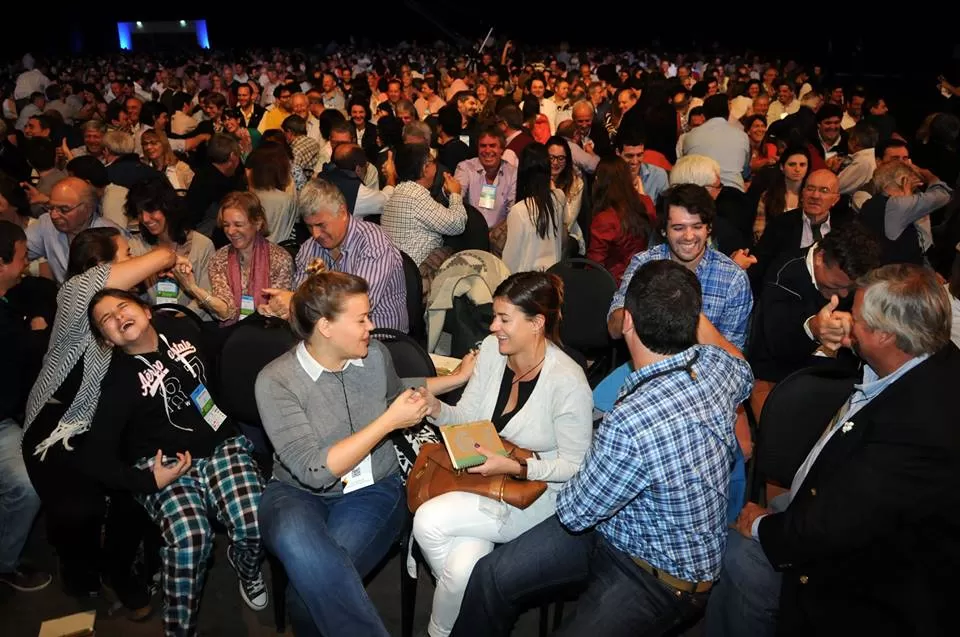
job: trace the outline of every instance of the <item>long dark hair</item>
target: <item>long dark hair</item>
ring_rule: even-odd
[[[811,156],[809,151],[805,146],[795,145],[787,148],[781,155],[778,163],[780,170],[773,183],[767,190],[764,196],[764,214],[769,219],[785,212],[786,204],[786,179],[783,171],[788,160],[791,156],[802,155],[807,158],[807,172],[804,178],[803,182],[811,171]]]
[[[540,239],[555,235],[560,231],[562,214],[554,209],[554,203],[551,187],[551,172],[546,145],[534,142],[526,146],[521,154],[517,180],[517,201],[526,201],[530,212],[530,216]]]
[[[560,173],[554,180],[554,185],[568,195],[569,191],[573,184],[574,180],[574,170],[571,150],[565,139],[557,135],[549,137],[545,145],[548,150],[552,146],[558,146],[564,149],[565,157],[565,164],[563,169]]]
[[[131,219],[138,219],[142,211],[161,211],[165,217],[168,235],[175,244],[185,244],[190,223],[189,214],[184,198],[179,196],[165,177],[159,176],[131,185],[124,207],[125,216]],[[139,226],[141,238],[150,245],[156,245],[159,238],[150,234],[141,222]]]
[[[620,157],[607,157],[600,160],[595,172],[593,188],[593,214],[612,208],[618,215],[622,231],[629,236],[638,237],[647,237],[651,229],[651,224],[645,208],[633,184],[633,179],[628,165]]]
[[[98,227],[96,228],[89,228],[79,233],[71,242],[66,278],[81,274],[94,267],[103,263],[112,262],[116,256],[117,248],[114,238],[121,235],[119,229],[112,227]]]
[[[563,281],[557,275],[544,272],[527,271],[513,274],[500,283],[494,293],[494,298],[503,298],[518,308],[530,319],[542,314],[545,318],[544,335],[555,344],[560,344],[560,326],[562,319],[561,307],[563,303],[564,291]]]

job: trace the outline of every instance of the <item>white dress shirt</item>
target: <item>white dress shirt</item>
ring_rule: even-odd
[[[876,166],[876,161],[874,148],[859,150],[851,156],[852,162],[838,173],[839,191],[841,195],[851,195],[872,179]]]

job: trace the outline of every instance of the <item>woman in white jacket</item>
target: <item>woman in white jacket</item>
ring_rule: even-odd
[[[484,464],[469,470],[486,476],[504,474],[520,479],[547,481],[548,491],[524,510],[477,495],[463,492],[448,492],[421,505],[414,518],[414,535],[437,580],[428,632],[431,637],[444,637],[452,631],[473,566],[497,544],[513,540],[554,513],[556,496],[563,484],[578,471],[592,437],[592,395],[582,368],[558,347],[562,283],[555,275],[528,271],[507,277],[494,293],[492,334],[483,341],[473,373],[458,404],[452,407],[430,397],[430,417],[439,425],[490,419],[502,438],[538,454],[524,465],[506,456],[490,455]]]
[[[512,273],[535,270],[540,271],[548,269],[562,259],[567,233],[565,222],[566,199],[562,191],[551,186],[551,167],[546,145],[531,142],[521,153],[517,179],[517,203],[510,208],[506,219],[507,233],[502,255],[503,261]]]

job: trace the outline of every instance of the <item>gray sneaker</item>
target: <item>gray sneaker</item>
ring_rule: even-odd
[[[0,583],[4,583],[21,592],[33,592],[41,590],[48,586],[52,580],[52,576],[48,573],[25,565],[22,565],[14,571],[9,573],[0,573]]]

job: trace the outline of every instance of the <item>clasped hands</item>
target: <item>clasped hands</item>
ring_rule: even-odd
[[[837,295],[833,295],[830,300],[810,321],[809,327],[812,334],[820,343],[825,352],[834,356],[841,347],[852,347],[852,339],[851,335],[853,324],[853,316],[848,312],[835,310],[839,304],[839,299]]]

